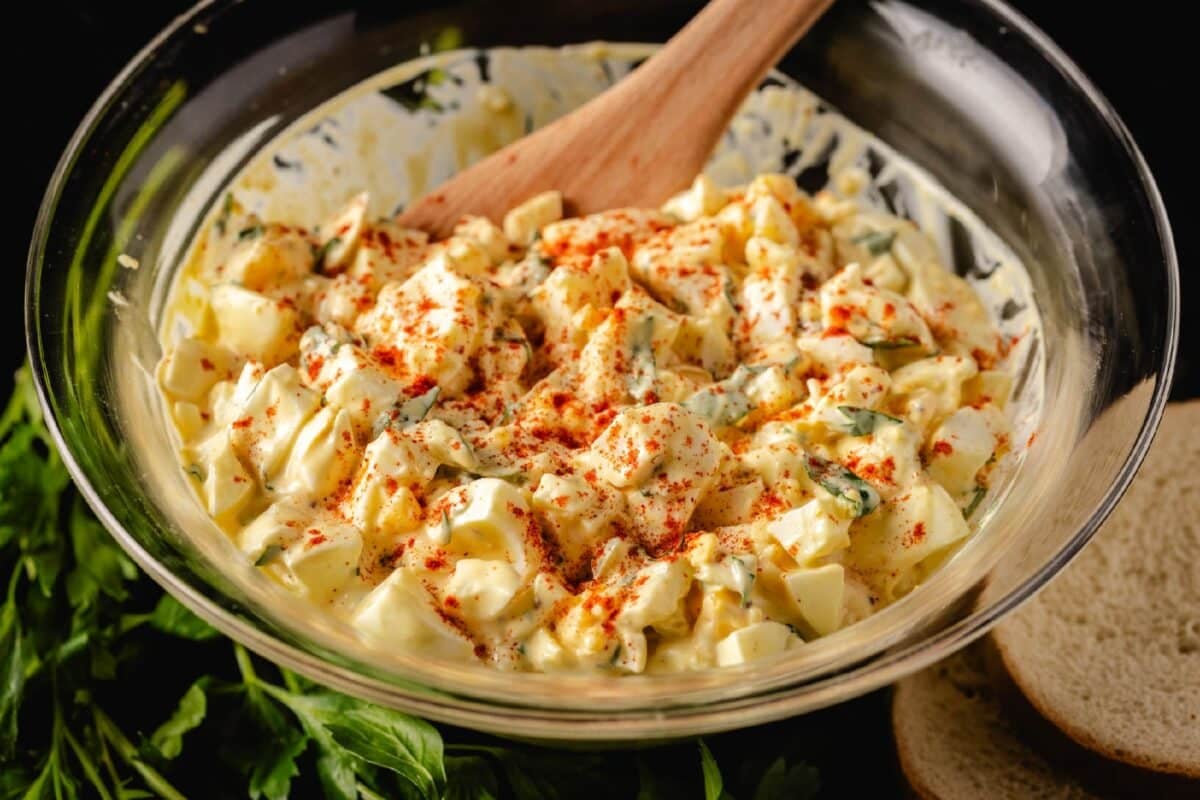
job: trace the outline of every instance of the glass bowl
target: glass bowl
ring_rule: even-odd
[[[987,224],[1026,265],[1042,325],[1037,369],[1046,391],[1015,476],[983,516],[979,533],[915,592],[863,622],[774,659],[731,668],[665,676],[518,675],[369,649],[339,623],[294,600],[253,570],[206,518],[172,454],[167,425],[151,380],[167,291],[190,235],[256,150],[321,103],[385,69],[420,56],[453,26],[467,48],[664,40],[698,8],[698,3],[613,0],[508,4],[481,2],[295,4],[284,13],[272,4],[220,0],[201,4],[154,39],[107,89],[78,129],[51,180],[34,233],[27,272],[26,323],[30,356],[49,426],[82,493],[116,539],[151,576],[195,612],[247,647],[329,686],[430,718],[510,736],[600,742],[665,739],[752,725],[813,710],[883,686],[962,647],[1043,586],[1088,541],[1127,486],[1148,448],[1166,400],[1175,353],[1179,307],[1178,273],[1169,225],[1152,177],[1128,133],[1107,102],[1048,39],[1011,9],[990,0],[840,2],[780,65],[780,69],[925,170]],[[950,243],[955,270],[987,273],[979,253]]]

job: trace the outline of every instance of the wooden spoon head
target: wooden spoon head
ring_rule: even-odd
[[[492,155],[452,178],[399,216],[400,224],[424,229],[439,237],[449,235],[463,214],[483,215],[499,221],[506,211],[540,192],[557,189],[562,193],[567,214],[584,214],[626,206],[655,207],[693,181],[742,101],[773,64],[813,23],[833,0],[712,0],[689,24],[648,61],[615,86],[568,115]]]
[[[626,206],[656,207],[676,192],[685,189],[701,169],[723,129],[723,119],[714,131],[698,131],[681,141],[643,114],[625,113],[614,121],[611,109],[622,102],[623,94],[610,92],[593,100],[575,112],[523,138],[462,171],[410,206],[397,219],[403,226],[423,229],[438,237],[448,236],[464,214],[481,215],[499,222],[507,211],[542,191],[555,190],[562,192],[566,214],[581,215]]]

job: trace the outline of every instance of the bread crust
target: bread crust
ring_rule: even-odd
[[[1189,628],[1200,633],[1200,489],[1200,401],[1169,405],[1157,438],[1139,474],[1119,506],[1081,555],[1044,591],[994,629],[992,635],[1003,669],[1036,711],[1076,743],[1108,759],[1156,772],[1200,780],[1200,645],[1188,645]],[[1103,614],[1114,614],[1122,602],[1100,594],[1110,580],[1124,582],[1111,588],[1118,598],[1171,598],[1167,619],[1181,618],[1178,624],[1151,625],[1162,620],[1149,619],[1137,631],[1113,627]],[[1110,707],[1089,695],[1093,692],[1101,698],[1121,696],[1144,712],[1142,721],[1157,727],[1156,736],[1136,736]],[[1052,669],[1054,658],[1069,662],[1075,674],[1065,677],[1061,669]],[[1148,676],[1139,695],[1136,676]],[[1172,675],[1179,675],[1179,683],[1164,688]],[[1142,553],[1141,561],[1121,557]],[[1080,687],[1081,676],[1093,682]]]
[[[923,800],[958,800],[969,797],[988,797],[996,800],[1046,798],[1061,800],[1084,800],[1105,795],[1091,790],[1069,767],[1066,761],[1044,755],[1025,742],[1020,725],[1007,715],[1002,695],[994,690],[984,666],[981,642],[897,684],[893,691],[892,725],[900,769],[912,792]]]

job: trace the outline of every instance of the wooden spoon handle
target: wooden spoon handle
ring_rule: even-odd
[[[706,156],[747,95],[754,89],[762,78],[817,20],[834,0],[713,0],[663,47],[606,98],[628,103],[629,99],[621,94],[638,94],[641,102],[652,102],[661,124],[686,133],[696,116],[716,122],[715,136],[705,148]],[[693,134],[711,132],[691,130]]]
[[[615,86],[574,111],[462,171],[399,216],[400,224],[423,228],[438,236],[449,235],[461,214],[481,214],[499,220],[508,209],[542,190],[561,189],[569,213],[585,214],[622,206],[655,206],[684,187],[699,173],[743,99],[779,59],[811,26],[833,0],[713,0],[648,61]]]

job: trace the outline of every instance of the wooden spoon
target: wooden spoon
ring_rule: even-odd
[[[585,214],[623,206],[655,207],[688,185],[700,171],[747,94],[831,4],[833,0],[713,0],[654,56],[610,89],[578,109],[474,164],[410,206],[398,219],[402,225],[424,229],[439,237],[448,236],[463,214],[483,215],[499,221],[506,211],[543,190],[560,189],[569,213]]]

